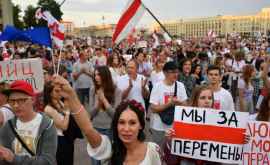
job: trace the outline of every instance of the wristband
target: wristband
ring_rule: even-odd
[[[73,113],[74,112],[70,113],[73,115],[78,115],[83,109],[84,111],[84,107],[85,106],[81,105],[79,110],[78,111]]]

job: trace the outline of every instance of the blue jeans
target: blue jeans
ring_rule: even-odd
[[[89,88],[79,88],[77,89],[76,90],[77,94],[82,105],[83,104],[84,105],[87,100],[87,104],[89,101]]]
[[[99,128],[95,128],[98,132],[109,137],[110,141],[112,138],[112,133],[111,129],[105,129]],[[91,165],[101,165],[101,161],[99,160],[97,160],[93,158],[91,158]]]

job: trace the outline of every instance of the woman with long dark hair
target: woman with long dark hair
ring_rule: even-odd
[[[107,135],[111,140],[112,133],[111,128],[111,124],[113,116],[114,116],[115,108],[120,104],[121,100],[121,92],[114,84],[112,78],[111,73],[108,67],[106,66],[100,66],[95,69],[94,74],[94,88],[91,88],[90,92],[89,105],[89,106],[94,108],[90,110],[90,114],[93,125],[96,130],[100,133],[104,135]],[[101,163],[102,162],[92,159],[92,164],[95,165],[100,165]]]
[[[143,106],[136,101],[127,101],[120,104],[117,108],[114,115],[112,123],[112,127],[113,141],[111,142],[108,137],[99,133],[94,129],[92,124],[89,119],[86,111],[83,106],[80,102],[75,92],[65,79],[61,77],[57,76],[54,79],[54,83],[55,87],[59,89],[59,93],[64,99],[76,121],[78,125],[87,138],[88,144],[87,149],[89,155],[97,159],[101,160],[106,159],[110,159],[110,163],[113,165],[133,164],[146,165],[161,165],[161,162],[158,150],[159,150],[159,146],[151,142],[145,143],[144,140],[144,135],[143,131],[145,126],[144,117],[145,112]]]
[[[119,52],[113,52],[113,54],[112,55],[108,57],[108,64],[112,77],[115,83],[117,81],[118,77],[119,77],[125,74],[125,68],[122,64],[122,62],[119,54],[117,53]]]
[[[195,64],[197,65],[193,66],[191,71],[192,75],[195,79],[196,81],[196,85],[201,85],[201,84],[204,79],[202,73],[202,68],[200,64]]]
[[[44,106],[45,104],[44,113],[46,114],[51,118],[52,118],[54,124],[57,130],[58,140],[57,151],[56,156],[57,164],[62,165],[73,165],[74,142],[74,141],[69,139],[64,133],[68,128],[70,120],[70,111],[65,107],[63,102],[61,101],[61,97],[58,93],[57,89],[52,85],[52,82],[48,82],[45,84],[44,91]]]

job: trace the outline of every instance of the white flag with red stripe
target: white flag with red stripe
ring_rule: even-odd
[[[124,11],[118,22],[112,38],[112,42],[115,44],[117,44],[127,37],[129,33],[136,25],[144,14],[145,10],[144,6],[142,4],[141,0],[130,0],[127,5],[127,6]]]
[[[48,22],[48,26],[51,32],[51,36],[53,40],[55,45],[59,48],[61,48],[63,47],[64,35],[64,25],[59,22],[58,20],[53,17],[49,11],[43,11],[39,8],[37,10],[35,15],[36,19],[43,19],[47,21]]]

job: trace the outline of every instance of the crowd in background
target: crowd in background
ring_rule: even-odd
[[[269,92],[270,80],[268,75],[270,62],[270,42],[268,37],[250,38],[242,38],[238,36],[223,38],[192,39],[177,41],[166,42],[153,46],[153,39],[149,36],[145,47],[141,47],[134,43],[129,45],[125,42],[113,47],[105,43],[105,38],[94,39],[90,45],[87,39],[77,38],[71,38],[72,44],[67,45],[62,49],[51,49],[23,42],[4,42],[0,48],[1,61],[34,58],[42,58],[45,86],[43,92],[35,96],[33,105],[35,112],[42,112],[52,120],[56,128],[57,141],[56,158],[58,165],[73,165],[74,139],[83,138],[82,133],[89,143],[87,150],[93,164],[104,164],[109,162],[105,160],[110,159],[110,163],[121,162],[127,164],[136,162],[141,165],[148,164],[160,164],[165,163],[170,164],[212,164],[209,162],[171,156],[167,144],[173,134],[171,114],[165,112],[170,108],[177,105],[210,108],[227,111],[249,112],[251,120],[265,121],[270,122]],[[5,125],[8,119],[13,118],[12,109],[16,103],[8,98],[12,96],[2,92],[0,96],[0,125]],[[145,139],[144,130],[145,124],[149,124],[149,142],[146,146],[142,143]],[[60,62],[59,74],[61,78],[53,76],[57,67],[58,62]],[[9,85],[1,81],[0,88],[5,89]],[[69,86],[66,88],[54,84],[58,83]],[[135,113],[128,114],[125,108]],[[134,138],[139,142],[132,144]]]

